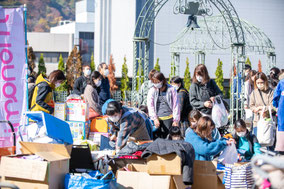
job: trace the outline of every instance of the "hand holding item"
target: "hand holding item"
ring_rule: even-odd
[[[210,97],[211,102],[214,103],[215,101],[215,97]]]
[[[179,123],[175,121],[174,121],[172,125],[173,126],[179,126]]]
[[[110,141],[116,141],[117,138],[116,135],[112,135],[110,138]]]
[[[158,119],[155,119],[154,122],[155,127],[158,128],[160,125],[160,123]]]
[[[212,106],[213,106],[211,101],[206,101],[204,104],[204,106],[208,108],[212,108]]]
[[[226,141],[227,143],[227,145],[235,144],[236,143],[234,139],[230,139]]]

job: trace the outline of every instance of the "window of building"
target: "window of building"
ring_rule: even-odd
[[[42,53],[43,55],[45,64],[46,63],[58,63],[59,61],[60,54],[62,55],[64,63],[66,63],[66,62],[68,58],[68,52],[35,52],[36,59],[35,61],[37,64],[41,55]]]
[[[90,64],[91,60],[92,53],[94,52],[94,32],[79,32],[79,46],[80,52],[82,59],[83,64]]]

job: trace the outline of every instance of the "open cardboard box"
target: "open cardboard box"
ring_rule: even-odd
[[[151,175],[181,175],[182,171],[181,170],[181,158],[177,155],[174,153],[170,154],[164,155],[161,156],[156,154],[154,154],[147,159],[147,172]]]
[[[212,161],[203,161],[195,160],[194,163],[194,181],[192,187],[192,189],[223,189],[225,188],[223,184],[222,183],[222,174],[217,174],[216,167],[217,169],[217,163],[216,161],[210,162]]]
[[[182,175],[177,175],[173,176],[169,175],[150,175],[147,173],[148,169],[147,165],[143,164],[131,164],[127,166],[127,167],[129,171],[118,170],[117,174],[117,178],[118,188],[123,188],[144,189],[158,189],[156,188],[163,189],[183,189],[187,187],[183,184],[182,179]]]
[[[0,174],[5,181],[12,183],[16,185],[22,189],[55,189],[64,188],[64,180],[65,176],[69,171],[69,165],[70,153],[73,146],[67,146],[59,144],[44,144],[40,143],[20,142],[22,147],[22,152],[27,155],[34,154],[39,156],[44,159],[44,161],[36,160],[20,159],[23,154],[19,155],[7,156],[2,157],[1,161],[0,170]]]

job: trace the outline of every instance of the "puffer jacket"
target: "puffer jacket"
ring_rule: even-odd
[[[50,114],[53,114],[54,108],[53,95],[52,91],[55,87],[53,83],[52,85],[46,78],[45,79],[41,73],[37,78],[36,82],[36,86],[34,90],[31,105],[31,111],[43,111]]]

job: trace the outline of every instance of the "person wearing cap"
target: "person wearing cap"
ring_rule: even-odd
[[[109,72],[107,64],[104,62],[100,64],[99,63],[98,70],[102,76],[102,80],[100,88],[99,97],[100,95],[100,104],[102,107],[104,103],[109,99],[110,99],[111,95],[110,94],[110,86],[108,78]]]
[[[85,88],[86,88],[87,84],[88,81],[91,74],[91,69],[89,65],[85,65],[81,68],[83,68],[83,75],[76,79],[74,85],[73,89],[73,93],[83,97]]]

